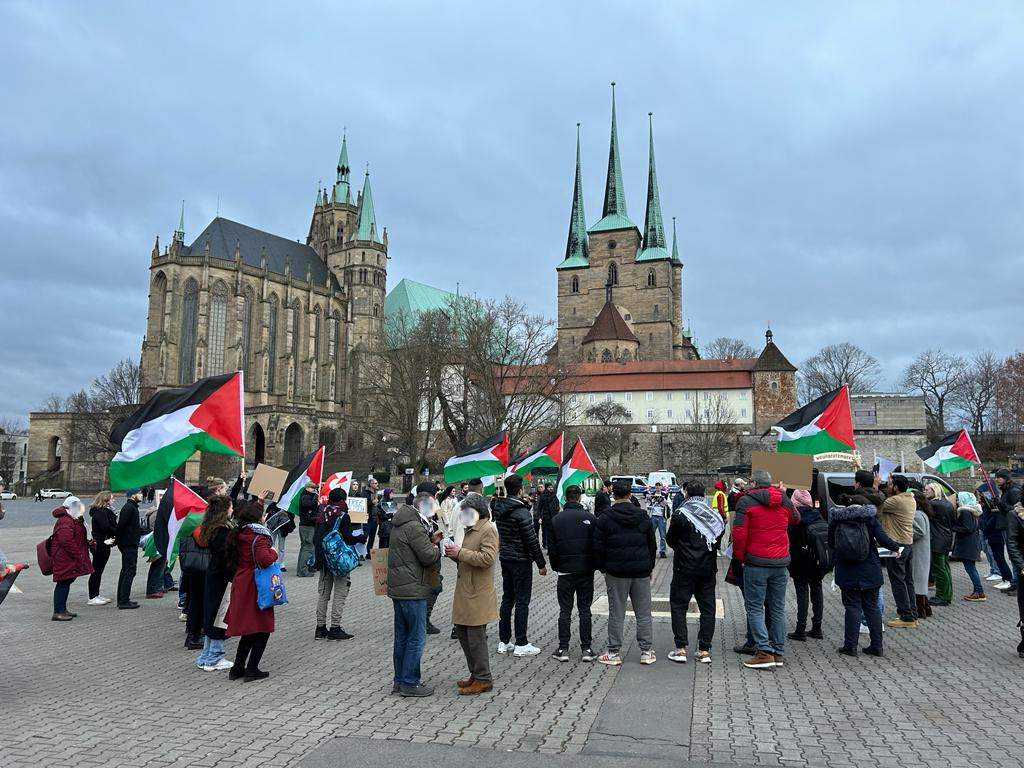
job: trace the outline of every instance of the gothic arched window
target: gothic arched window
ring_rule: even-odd
[[[211,375],[218,375],[224,372],[227,305],[227,287],[221,282],[217,282],[213,288],[210,301],[207,334],[207,372]]]
[[[614,359],[612,352],[607,348],[602,352],[601,361],[604,362],[612,362]]]
[[[315,307],[314,322],[314,351],[313,356],[315,364],[320,362],[321,348],[322,322],[320,305]]]
[[[167,286],[167,279],[163,272],[158,272],[153,281],[150,303],[150,325],[152,332],[151,340],[159,342],[162,338],[165,327],[165,317]]]
[[[608,282],[612,285],[618,285],[618,272],[617,265],[614,261],[609,265],[608,272]]]
[[[301,391],[302,369],[299,363],[301,350],[302,322],[302,310],[297,300],[292,304],[292,327],[291,350],[292,362],[294,366],[294,392],[297,397]]]
[[[252,287],[247,287],[244,292],[243,297],[241,340],[242,369],[246,380],[251,376],[251,350],[253,317],[255,298]]]
[[[276,296],[271,296],[269,304],[268,321],[268,346],[267,353],[268,389],[271,393],[275,390],[276,382],[276,368],[278,348],[278,304]]]
[[[179,370],[179,384],[189,384],[194,381],[196,364],[199,286],[195,279],[189,278],[184,285],[182,304]]]
[[[571,292],[575,294],[575,293],[579,293],[579,277],[574,275],[571,280]]]
[[[647,287],[656,287],[656,273],[653,268],[649,270],[647,277]]]

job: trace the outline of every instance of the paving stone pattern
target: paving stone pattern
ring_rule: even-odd
[[[277,626],[262,665],[272,676],[260,683],[229,682],[225,673],[206,673],[194,667],[196,653],[182,649],[183,630],[171,595],[134,611],[87,607],[85,578],[74,582],[69,608],[80,615],[73,623],[50,622],[52,582],[33,569],[18,578],[23,594],[12,594],[0,608],[0,710],[0,763],[9,768],[36,766],[295,766],[317,746],[345,736],[556,754],[582,753],[604,700],[622,675],[619,670],[578,662],[560,664],[548,658],[556,638],[555,577],[535,578],[530,637],[545,653],[530,660],[492,654],[496,692],[482,697],[457,697],[453,682],[466,673],[461,650],[447,635],[429,636],[424,661],[425,679],[439,687],[433,699],[412,700],[391,696],[391,602],[372,594],[370,566],[356,570],[343,624],[357,638],[337,643],[313,640],[316,579],[286,578],[291,604],[277,610]],[[713,665],[672,665],[660,646],[658,664],[644,670],[654,676],[679,676],[678,701],[665,701],[666,707],[693,707],[690,732],[673,739],[681,758],[747,765],[1024,766],[1017,731],[995,709],[1018,700],[1024,665],[1014,654],[1014,600],[995,593],[981,605],[956,604],[918,630],[888,630],[885,659],[836,657],[842,617],[838,594],[826,596],[826,641],[789,645],[787,668],[773,672],[745,671],[730,647],[744,635],[739,591],[723,583],[720,592],[726,614],[715,636]],[[48,527],[0,528],[2,547],[12,559],[34,561],[34,547]],[[448,562],[436,622],[446,630],[455,572]],[[665,733],[647,733],[640,723],[630,752],[643,756],[646,739],[664,749]],[[658,562],[654,592],[667,595],[671,559]],[[120,559],[114,554],[105,576],[104,594],[113,595]],[[595,617],[596,648],[603,647],[606,618]],[[141,597],[146,565],[136,579],[136,597]],[[967,581],[958,572],[955,587],[963,594]]]

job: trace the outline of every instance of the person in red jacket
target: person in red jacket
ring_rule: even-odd
[[[71,585],[77,577],[90,575],[93,571],[87,534],[83,518],[84,504],[76,497],[71,496],[65,499],[62,506],[55,509],[52,514],[55,519],[51,544],[52,577],[55,584],[53,598],[53,621],[70,621],[78,615],[67,611],[67,602]]]
[[[733,519],[733,556],[743,567],[744,586],[743,591],[749,634],[753,640],[755,653],[744,665],[753,669],[771,669],[784,666],[785,616],[785,598],[788,580],[787,567],[790,563],[788,527],[800,522],[799,514],[782,489],[773,486],[770,473],[759,469],[751,476],[755,489],[738,498]],[[766,609],[770,617],[770,633],[765,621]]]
[[[229,670],[229,679],[250,682],[269,677],[269,673],[258,668],[271,634],[275,628],[274,607],[263,609],[258,607],[255,580],[255,567],[267,568],[277,560],[278,554],[271,544],[271,532],[263,525],[266,515],[261,502],[250,502],[241,506],[234,514],[236,526],[229,535],[226,549],[229,563],[235,567],[229,604],[224,620],[227,625],[226,637],[240,637],[233,667]]]

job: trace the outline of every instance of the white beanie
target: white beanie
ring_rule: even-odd
[[[64,499],[62,505],[64,508],[69,509],[75,504],[81,504],[81,500],[75,496],[69,496]]]

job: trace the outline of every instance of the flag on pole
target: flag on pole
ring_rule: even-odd
[[[339,471],[330,475],[321,483],[319,492],[321,502],[327,502],[330,491],[336,488],[340,488],[348,494],[352,478],[352,473]]]
[[[494,496],[496,492],[496,475],[490,475],[481,478],[482,488],[482,495],[486,497]]]
[[[302,459],[288,474],[284,484],[284,490],[281,497],[277,502],[278,508],[295,515],[299,514],[299,507],[301,494],[306,484],[313,483],[317,488],[321,488],[322,475],[325,451],[325,446],[320,446],[316,451]]]
[[[166,570],[170,572],[177,558],[180,538],[191,534],[201,521],[207,505],[207,501],[172,476],[171,481],[158,506],[152,534],[152,545],[159,554],[166,558]]]
[[[916,451],[916,453],[927,466],[940,473],[947,473],[982,464],[968,432],[964,430],[948,434],[938,441]]]
[[[764,435],[774,430],[778,435],[777,452],[815,455],[820,453],[848,451],[855,448],[853,425],[848,386],[844,384],[841,388],[817,398],[788,416],[770,428]]]
[[[444,482],[453,483],[503,473],[508,465],[509,440],[507,430],[503,431],[470,447],[447,461],[444,468]]]
[[[538,468],[559,468],[563,459],[563,451],[564,433],[559,433],[553,440],[530,451],[524,452],[509,468],[509,472],[527,478]]]
[[[571,485],[578,485],[582,486],[582,482],[588,477],[598,472],[581,439],[577,438],[576,442],[561,466],[556,492],[560,504],[565,504],[565,489]]]
[[[2,603],[6,597],[12,590],[17,591],[14,587],[14,583],[21,571],[26,566],[20,565],[13,565],[14,569],[0,580],[0,603]]]
[[[110,441],[119,447],[109,469],[111,488],[117,490],[139,487],[164,480],[196,451],[239,456],[244,456],[244,413],[242,373],[237,372],[203,379],[187,387],[161,390],[129,417],[115,425],[110,435]]]

